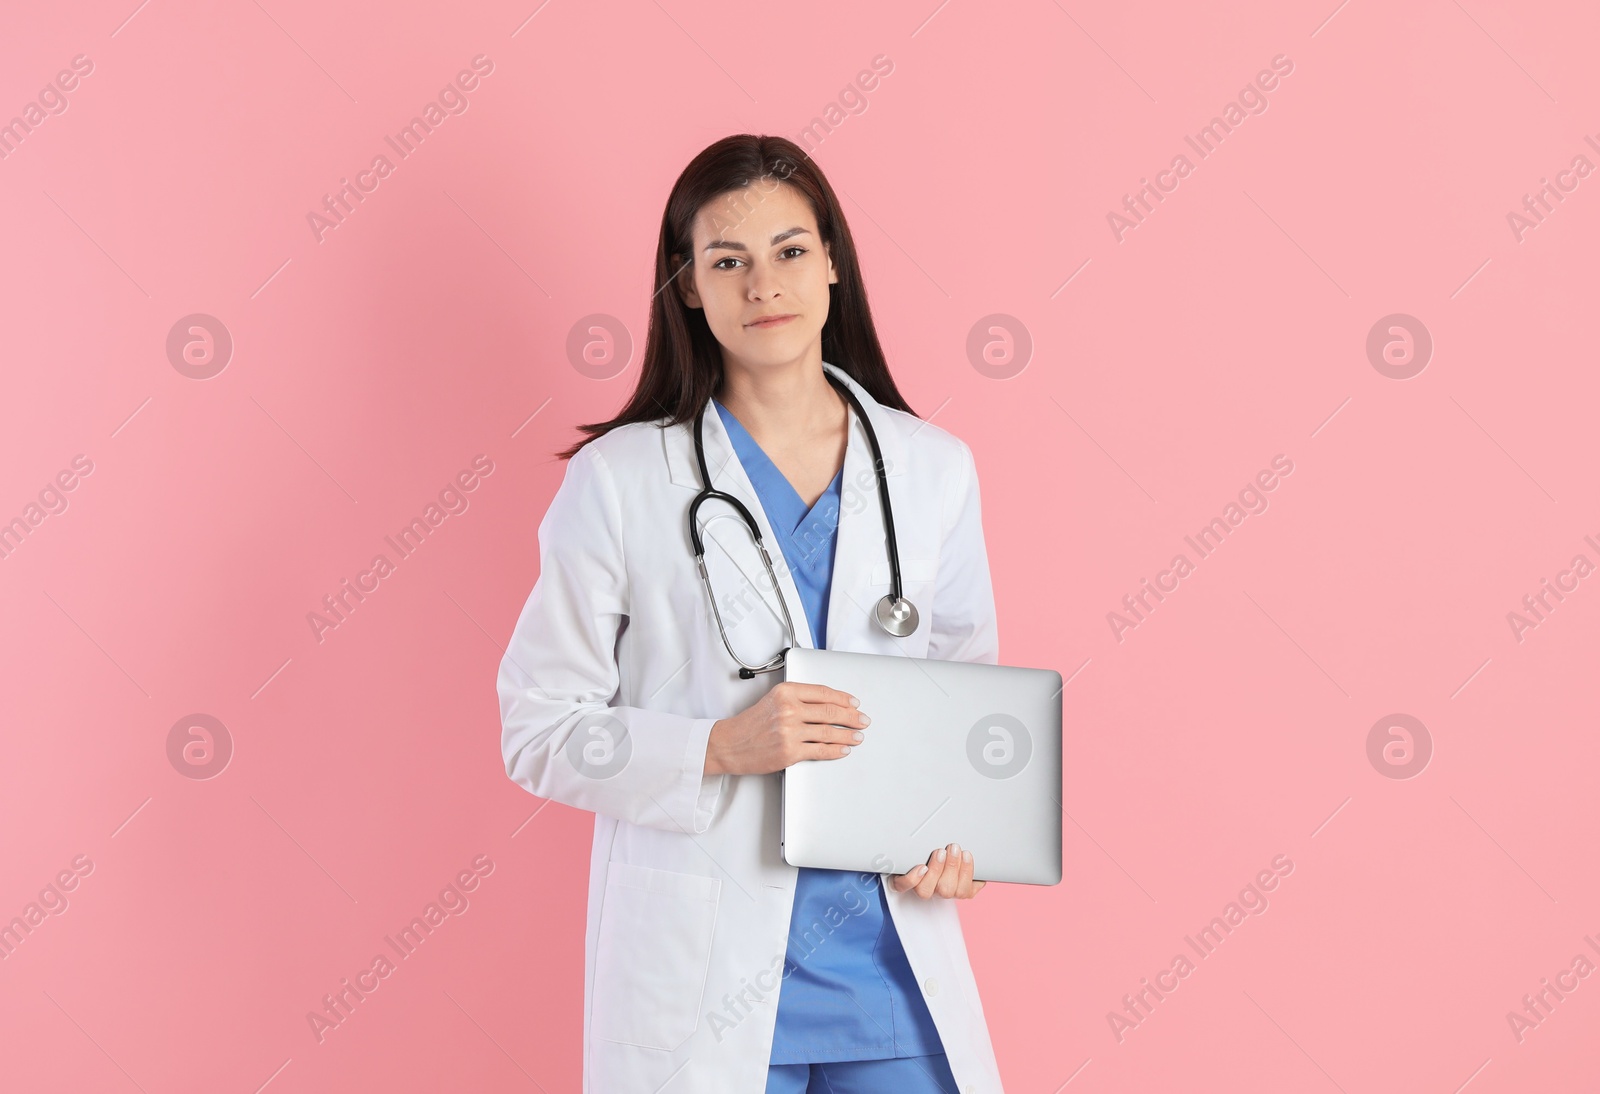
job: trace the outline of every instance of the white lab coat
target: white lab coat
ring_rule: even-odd
[[[700,487],[689,422],[663,429],[659,422],[625,425],[586,445],[570,462],[539,529],[541,571],[498,670],[507,775],[533,794],[595,813],[585,939],[584,1086],[586,1094],[757,1094],[764,1089],[797,877],[778,851],[781,774],[704,776],[705,751],[713,721],[739,713],[782,677],[775,672],[742,682],[720,638],[693,560],[686,509]],[[891,494],[904,591],[922,614],[918,630],[903,640],[885,635],[868,614],[890,585],[882,519],[867,437],[851,411],[826,638],[830,649],[997,663],[997,629],[974,464],[968,445],[931,423],[880,405],[840,369],[824,364],[855,391],[878,434]],[[903,894],[884,883],[888,907],[963,1094],[1003,1094],[1000,1078],[954,899]],[[783,645],[779,611],[745,527],[725,503],[709,502],[700,511],[712,580],[729,634],[746,662],[762,662]],[[813,645],[802,604],[777,542],[716,410],[707,403],[703,443],[715,486],[743,500],[761,528],[802,647]]]

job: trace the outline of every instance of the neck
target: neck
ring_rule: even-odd
[[[833,387],[822,367],[819,346],[813,352],[787,363],[752,367],[725,360],[723,381],[716,397],[760,443],[771,442],[779,444],[838,428],[844,412],[844,399]]]

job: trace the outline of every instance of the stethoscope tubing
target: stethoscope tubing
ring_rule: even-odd
[[[740,664],[739,676],[744,679],[783,667],[787,652],[794,645],[796,633],[786,599],[779,584],[757,522],[748,508],[738,498],[712,487],[703,445],[703,421],[706,408],[703,404],[696,414],[693,430],[695,455],[702,487],[691,502],[688,511],[689,532],[698,572],[711,605],[720,636],[731,657]],[[789,643],[767,662],[751,666],[734,650],[726,632],[704,561],[704,545],[697,517],[700,506],[710,500],[725,501],[733,507],[751,532],[781,607]],[[902,599],[901,574],[885,465],[876,433],[859,400],[845,384],[830,373],[826,378],[850,403],[866,434],[872,455],[885,531],[886,548],[890,566],[891,590],[885,601],[900,603]]]

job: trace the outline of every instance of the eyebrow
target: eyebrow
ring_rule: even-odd
[[[749,250],[744,244],[736,241],[714,240],[707,244],[704,250],[708,252],[714,249],[729,249],[741,251]],[[771,244],[775,245],[784,240],[799,234],[810,234],[806,228],[797,226],[774,235],[771,240]]]

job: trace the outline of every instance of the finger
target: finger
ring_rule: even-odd
[[[834,725],[821,726],[807,727],[805,739],[819,743],[851,745],[861,744],[868,737],[864,730]]]
[[[927,898],[933,896],[945,872],[946,860],[946,850],[941,848],[931,855],[927,868],[927,872],[920,880],[916,888],[918,895]]]
[[[829,760],[840,759],[848,756],[853,747],[851,742],[838,743],[820,742],[807,742],[804,746],[805,750],[800,758]]]
[[[960,856],[960,867],[956,891],[957,898],[970,898],[973,892],[973,876],[975,865],[974,857],[970,849],[963,849]]]
[[[972,892],[974,896],[987,884],[985,881],[974,881],[973,883]]]
[[[805,723],[824,725],[838,725],[855,728],[862,728],[869,724],[871,719],[857,708],[849,705],[831,702],[803,703],[801,707],[801,717]]]
[[[944,871],[936,887],[936,891],[939,896],[947,898],[954,896],[960,873],[960,857],[961,853],[959,845],[953,843],[944,849],[947,857]]]
[[[807,723],[800,726],[796,738],[803,743],[812,743],[832,745],[856,745],[864,742],[866,738],[865,730],[847,725],[842,726],[832,723]]]
[[[830,703],[843,707],[859,707],[858,699],[848,693],[817,684],[794,682],[786,682],[777,686],[786,688],[794,698],[806,703]]]

